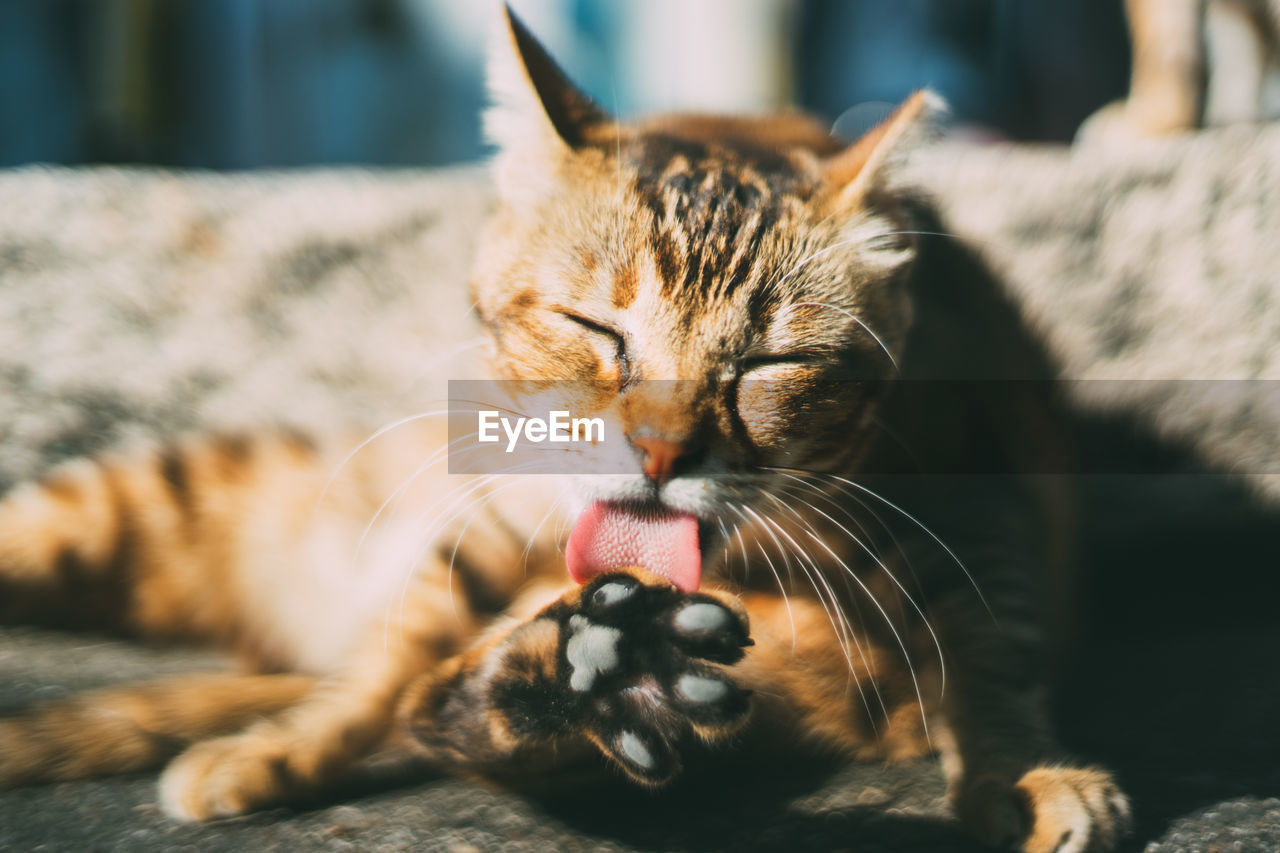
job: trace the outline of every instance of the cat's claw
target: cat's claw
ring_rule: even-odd
[[[650,785],[663,783],[679,770],[678,745],[690,732],[705,741],[715,741],[737,730],[745,722],[749,708],[749,692],[737,686],[723,665],[741,660],[744,647],[750,645],[746,612],[733,596],[716,592],[683,593],[662,579],[636,569],[600,575],[545,609],[527,628],[550,619],[560,627],[555,666],[543,668],[555,683],[512,682],[495,690],[495,705],[505,713],[515,734],[535,734],[538,730],[579,731],[636,781]]]

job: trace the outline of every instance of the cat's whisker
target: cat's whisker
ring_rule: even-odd
[[[737,539],[740,551],[742,555],[744,568],[743,573],[743,578],[745,584],[750,579],[750,565],[746,547],[742,534],[742,529],[741,525],[736,525],[734,529],[734,533]]]
[[[463,495],[455,497],[448,510],[441,514],[419,537],[422,543],[410,556],[403,570],[403,580],[400,592],[396,599],[389,601],[386,613],[386,625],[389,630],[391,602],[398,600],[402,618],[410,582],[425,558],[428,550],[439,543],[437,539],[438,533],[462,516],[472,510],[481,508],[500,492],[518,483],[513,481],[486,493],[480,498],[471,500],[456,511],[452,509],[461,501],[465,501],[478,491],[487,487],[489,483],[507,474],[515,473],[532,463],[525,463],[506,471],[483,475],[474,482],[450,490],[444,498],[463,490]],[[457,611],[456,598],[453,594],[453,571],[458,545],[470,522],[469,518],[457,539],[447,570],[447,590],[456,618],[460,620],[461,616]],[[434,503],[432,509],[419,516],[422,520],[434,514]]]
[[[855,516],[848,508],[828,495],[822,487],[791,474],[787,474],[788,477],[796,481],[796,485],[782,484],[778,486],[780,490],[805,502],[805,492],[801,492],[796,486],[802,486],[831,506],[834,510],[839,512],[854,525],[863,536],[875,546],[875,538],[867,529],[860,519]],[[881,552],[876,546],[876,554]]]
[[[793,307],[809,306],[826,308],[843,314],[856,323],[870,335],[887,357],[896,371],[901,371],[896,359],[881,337],[864,321],[854,313],[845,308],[827,303],[814,301],[801,302],[791,303]]]
[[[889,578],[919,617],[932,639],[937,653],[940,670],[940,696],[945,693],[946,677],[946,667],[944,655],[939,638],[930,621],[915,599],[875,551],[865,542],[832,516],[806,499],[797,497],[806,507],[824,517],[861,548]],[[890,617],[864,584],[844,561],[837,558],[847,575],[853,578],[872,600],[886,620],[890,622]],[[911,667],[910,657],[902,646],[909,667]],[[805,524],[812,530],[806,519]]]
[[[475,517],[474,512],[467,519],[459,531],[451,550],[448,565],[448,592],[453,602],[456,616],[456,598],[453,594],[453,584],[454,570],[458,553],[462,540]],[[486,493],[473,507],[477,511],[482,509],[486,506],[500,493],[519,484],[517,480],[500,486],[496,489]],[[402,609],[404,605],[403,599],[401,603]]]
[[[553,502],[526,539],[526,543],[521,554],[521,558],[526,578],[528,574],[528,561],[535,543],[542,528],[546,523],[559,509],[564,501],[564,496],[560,495]]]
[[[403,613],[404,602],[408,594],[408,587],[426,553],[426,547],[421,545],[411,551],[401,570],[402,580],[399,592],[394,598],[388,600],[384,615],[384,650],[389,644],[392,604],[398,602]],[[468,494],[490,482],[499,475],[489,474],[480,477],[476,480],[454,488],[445,493],[440,500],[444,500],[464,488],[468,489]],[[461,618],[456,609],[456,602],[452,594],[452,579],[451,572],[447,582],[450,599],[453,604],[455,618]],[[425,512],[419,515],[419,519],[423,520],[433,513],[438,501]],[[423,539],[429,544],[435,544],[428,539]]]
[[[839,605],[838,600],[812,557],[776,520],[765,516],[757,516],[784,538],[793,548],[802,571],[813,587],[819,601],[832,625],[837,642],[847,663],[848,672],[858,689],[869,719],[874,721],[875,717],[866,698],[853,661],[848,649],[849,641],[853,643],[868,674],[874,671],[866,657],[862,646]],[[888,712],[874,677],[872,687],[882,711],[887,718]],[[762,494],[781,504],[775,496],[762,490]],[[830,607],[823,593],[823,587],[830,599]]]
[[[861,509],[869,514],[885,532],[892,542],[916,589],[921,589],[920,579],[911,561],[909,553],[888,523],[858,495],[837,483],[826,483],[825,485],[832,488],[858,505]],[[798,483],[824,498],[829,505],[851,520],[870,539],[874,539],[847,505],[832,499],[822,486],[804,479],[802,476],[789,472],[784,472]]]
[[[948,232],[917,230],[896,230],[898,231],[883,232],[882,236],[932,236],[958,240],[968,243],[982,243],[989,246],[999,245],[996,241],[971,235],[964,235]]]
[[[767,550],[757,538],[756,545],[776,581],[786,610],[791,630],[791,640],[792,654],[794,655],[797,642],[797,630],[788,594],[779,574]],[[744,523],[750,523],[747,513],[753,513],[749,508],[742,504],[729,503],[729,508],[742,519]],[[777,538],[768,527],[760,523],[772,538],[780,552],[786,553]]]
[[[444,528],[470,510],[475,504],[468,504],[457,509],[459,502],[466,500],[478,491],[484,489],[496,479],[525,472],[539,464],[535,462],[526,462],[480,476],[476,481],[458,486],[446,493],[441,499],[446,499],[460,492],[445,510],[438,513],[434,510],[439,502],[418,516],[419,524],[434,516],[434,520],[418,535],[423,544],[415,554],[415,563],[420,562],[425,552],[434,542],[435,538]],[[512,481],[490,492],[486,492],[486,497],[512,486],[517,485],[520,481]]]
[[[435,451],[382,502],[364,529],[358,540],[351,559],[351,566],[355,568],[368,537],[381,516],[392,504],[397,502],[406,489],[428,470],[438,464],[454,445],[469,439],[478,434],[474,432],[452,441]]]
[[[489,483],[505,475],[516,473],[537,463],[523,463],[508,469],[479,476],[473,481],[463,483],[450,490],[418,516],[419,524],[434,516],[433,520],[419,536],[421,545],[412,551],[402,570],[403,579],[399,595],[387,604],[386,623],[389,628],[391,602],[398,600],[402,614],[410,582],[432,546],[438,544],[435,540],[439,532],[476,505],[474,500],[455,510],[459,503],[467,501],[476,492],[487,487]],[[457,618],[461,618],[456,609],[456,599],[453,595],[453,566],[451,562],[448,568],[447,589]],[[444,511],[437,513],[436,507],[452,497],[452,501]],[[505,487],[489,492],[490,496]]]
[[[870,489],[854,481],[835,475],[831,475],[838,481],[853,487],[874,498],[897,512],[917,526],[945,551],[961,570],[969,581],[991,619],[998,625],[998,620],[974,577],[966,566],[949,546],[919,519],[895,503]]]
[[[781,466],[761,466],[761,470],[771,471],[780,473],[787,472],[800,475],[828,479],[850,486],[875,499],[892,509],[911,522],[935,542],[961,570],[972,586],[991,619],[998,625],[998,620],[973,575],[954,551],[926,525],[913,515],[895,503],[857,482],[835,474]]]
[[[847,600],[855,612],[856,617],[861,624],[867,624],[853,586],[850,582],[848,577],[840,576],[847,596]],[[806,498],[800,491],[790,484],[780,484],[776,488],[782,493],[794,499],[807,504]],[[862,526],[860,521],[846,511],[843,514],[866,535],[866,531]]]
[[[355,456],[371,443],[386,434],[400,427],[410,423],[432,417],[436,417],[450,414],[450,409],[441,409],[407,416],[380,427],[358,444],[344,457],[331,474],[317,497],[313,511],[313,516],[319,509],[336,479]]]
[[[788,582],[793,585],[796,581],[794,569],[791,564],[790,553],[781,543],[768,525],[764,525],[763,520],[750,507],[751,501],[749,497],[743,494],[743,489],[739,487],[737,496],[741,501],[737,506],[751,514],[771,538],[784,562],[784,567],[788,576]],[[751,483],[752,491],[751,497],[759,498],[765,491],[764,487],[755,483]]]
[[[469,403],[478,407],[487,407],[502,412],[524,418],[534,417],[526,412],[512,408],[503,404],[495,403],[491,401],[468,398],[451,398],[450,403]],[[457,408],[450,410],[450,414],[458,414]]]
[[[774,497],[779,506],[791,513],[803,527],[806,534],[833,559],[858,586],[878,611],[892,634],[907,666],[920,707],[924,734],[927,741],[932,745],[928,725],[924,699],[910,653],[904,640],[887,611],[870,589],[843,559],[830,547],[807,519],[792,507]],[[941,648],[939,644],[939,654],[941,660]]]
[[[837,242],[829,244],[813,252],[806,256],[789,269],[787,273],[767,284],[766,289],[773,290],[779,288],[803,267],[815,259],[839,248],[864,242],[863,238],[857,238]]]
[[[726,543],[730,543],[731,538],[726,526],[721,518],[716,520],[721,534],[722,540]]]

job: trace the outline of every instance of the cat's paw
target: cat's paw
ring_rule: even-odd
[[[159,784],[160,805],[166,814],[180,821],[200,821],[243,814],[281,800],[294,793],[287,745],[252,732],[201,742],[189,748],[170,763],[161,776]]]
[[[660,577],[638,570],[608,572],[569,592],[514,631],[474,667],[481,676],[470,683],[483,691],[489,741],[516,747],[566,737],[584,737],[631,778],[646,785],[659,785],[679,772],[679,744],[690,734],[710,743],[730,735],[745,722],[749,709],[749,692],[738,687],[723,665],[738,662],[749,642],[746,612],[734,596],[711,591],[683,593]],[[439,724],[422,718],[412,726],[421,743],[430,740]]]
[[[1043,766],[1026,772],[1017,783],[1017,789],[1026,798],[1033,820],[1022,849],[1028,853],[1074,853],[1111,850],[1129,827],[1130,807],[1127,799],[1108,772],[1099,769]]]
[[[1095,853],[1112,850],[1128,828],[1131,813],[1128,801],[1108,772],[1099,769],[1044,765],[1028,771],[1011,786],[1005,780],[993,777],[976,779],[965,785],[957,800],[956,809],[962,821],[981,840],[993,846],[1033,853]]]

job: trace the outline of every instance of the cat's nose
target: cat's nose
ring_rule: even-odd
[[[641,450],[644,455],[642,466],[645,476],[660,484],[665,483],[673,475],[677,461],[688,452],[687,446],[682,443],[659,438],[641,436],[632,439],[633,444]]]

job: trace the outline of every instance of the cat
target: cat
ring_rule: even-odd
[[[854,145],[844,146],[808,117],[671,116],[616,122],[576,88],[511,12],[491,65],[498,206],[481,245],[470,286],[499,380],[585,380],[600,393],[574,414],[606,414],[624,429],[631,468],[608,476],[457,477],[443,467],[447,425],[425,415],[352,445],[287,433],[178,441],[154,453],[76,462],[11,492],[0,505],[0,618],[213,642],[238,653],[251,673],[202,675],[97,691],[0,719],[0,785],[159,768],[159,802],[177,820],[232,816],[322,791],[377,748],[410,750],[445,768],[512,780],[568,762],[602,763],[642,785],[662,785],[696,757],[758,738],[804,742],[865,760],[941,754],[952,808],[977,839],[1033,851],[1109,850],[1123,832],[1130,806],[1107,771],[1074,763],[1055,743],[1047,720],[1052,640],[1068,634],[1070,520],[1069,441],[1052,387],[1053,366],[977,256],[952,237],[924,200],[895,186],[894,176],[938,105],[920,92]]]
[[[1128,99],[1105,106],[1082,126],[1080,137],[1086,139],[1153,137],[1218,125],[1280,118],[1280,3],[1275,0],[1127,0],[1126,7],[1133,49],[1132,73]]]

